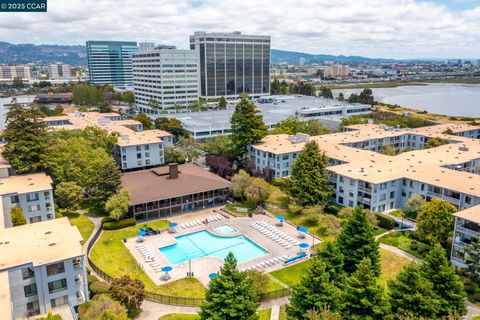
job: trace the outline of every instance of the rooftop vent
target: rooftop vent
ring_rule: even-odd
[[[47,245],[49,246],[54,246],[57,244],[54,242],[52,242]]]
[[[462,151],[469,151],[469,147],[467,145],[463,144],[462,146],[459,146],[459,150]]]
[[[48,230],[47,231],[46,230],[44,234],[47,235],[52,233],[52,231]]]

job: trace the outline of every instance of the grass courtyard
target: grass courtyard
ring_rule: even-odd
[[[67,216],[71,224],[77,226],[82,237],[84,242],[89,238],[94,228],[94,226],[93,222],[89,220],[86,216],[77,212],[72,212],[67,215]]]
[[[148,275],[139,267],[137,262],[121,241],[125,238],[130,238],[135,236],[140,227],[146,225],[155,229],[164,229],[168,227],[168,220],[159,220],[117,230],[104,230],[91,251],[90,256],[93,262],[104,272],[113,277],[117,277],[125,274],[141,280],[145,285],[145,290],[160,294],[192,298],[203,298],[205,289],[203,285],[195,278],[187,278],[181,279],[159,286],[155,285]]]
[[[171,314],[160,317],[158,320],[197,320],[201,318],[197,314],[193,314]],[[265,309],[263,310],[259,310],[257,313],[258,316],[258,320],[269,320],[270,318],[271,313],[271,309]]]
[[[389,245],[396,247],[401,250],[411,254],[416,257],[421,259],[427,254],[431,247],[428,244],[412,239],[410,230],[403,232],[394,232],[384,235],[377,240],[381,243]],[[416,245],[412,245],[412,240]]]

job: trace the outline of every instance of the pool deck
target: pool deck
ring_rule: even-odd
[[[293,246],[289,250],[283,247],[263,234],[251,227],[250,223],[254,221],[264,221],[274,225],[279,221],[266,215],[254,215],[253,218],[245,217],[234,217],[218,210],[206,210],[195,214],[191,214],[184,216],[179,216],[172,220],[178,223],[177,232],[173,234],[167,232],[163,232],[159,235],[144,237],[145,241],[142,243],[149,251],[159,265],[164,266],[172,266],[168,259],[160,252],[159,248],[170,245],[175,244],[175,237],[203,230],[208,230],[215,234],[219,234],[213,228],[225,225],[229,225],[269,252],[269,254],[238,265],[241,269],[267,261],[273,258],[279,258],[283,256],[293,257],[299,254],[299,250],[298,246]],[[147,263],[137,247],[136,237],[128,239],[125,245],[154,283],[159,285],[186,277],[189,270],[189,262],[181,263],[173,266],[173,271],[170,272],[171,280],[165,281],[160,279],[164,272],[157,272],[152,268],[151,263]],[[223,260],[217,257],[202,257],[191,261],[191,270],[199,281],[206,286],[210,280],[208,275],[218,271],[223,264]],[[298,232],[295,226],[284,223],[282,227],[275,227],[280,230],[301,242],[312,244],[312,236],[307,235],[306,239],[298,239]],[[216,214],[221,214],[222,219],[220,220],[184,229],[180,226],[186,222],[201,220]],[[278,263],[264,268],[263,272],[267,273],[284,267],[283,263]],[[319,243],[319,239],[315,238],[315,243]]]

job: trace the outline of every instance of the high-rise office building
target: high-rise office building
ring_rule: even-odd
[[[89,80],[92,84],[109,84],[120,87],[132,86],[133,82],[132,61],[132,54],[138,50],[137,42],[115,41],[87,41],[86,45],[87,49],[87,56]]]
[[[51,79],[56,79],[60,80],[65,79],[70,79],[72,78],[71,73],[71,68],[69,65],[60,63],[55,63],[57,64],[53,64],[49,65],[49,74]]]
[[[209,98],[230,97],[232,98],[237,97],[242,93],[246,93],[253,97],[270,95],[270,36],[243,35],[239,32],[227,33],[217,33],[195,32],[190,38],[190,48],[196,51],[198,56],[200,96]]]
[[[153,49],[138,52],[133,55],[133,81],[136,109],[142,112],[155,113],[165,109],[174,109],[177,104],[184,107],[198,101],[198,88],[197,55],[195,50],[183,50],[177,49],[173,46],[158,46]]]

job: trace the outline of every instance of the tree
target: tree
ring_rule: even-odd
[[[388,316],[390,307],[382,287],[377,282],[376,273],[372,266],[369,258],[364,258],[358,265],[357,269],[347,280],[344,292],[345,305],[343,309],[343,316],[347,319],[357,320],[372,319],[384,320]]]
[[[22,78],[20,77],[14,77],[13,81],[12,83],[14,87],[19,88],[23,88],[24,84]]]
[[[317,254],[325,264],[325,270],[329,275],[330,280],[337,284],[341,284],[345,281],[344,262],[344,256],[336,242],[326,242],[321,248]]]
[[[177,148],[182,154],[185,159],[186,162],[191,162],[199,158],[201,154],[201,144],[194,139],[193,138],[185,137],[180,137],[179,142],[177,146]]]
[[[250,184],[245,190],[245,195],[248,201],[253,202],[255,205],[262,204],[267,200],[270,194],[270,185],[264,180],[260,178],[255,177],[250,180]]]
[[[246,270],[245,272],[252,281],[253,287],[254,290],[258,297],[259,296],[265,292],[269,284],[269,278],[264,273],[259,271],[255,269],[250,269],[252,270]]]
[[[154,126],[151,119],[145,113],[141,113],[132,119],[141,122],[144,130],[150,130],[154,128]]]
[[[250,185],[252,177],[247,173],[243,170],[240,170],[237,174],[232,177],[231,181],[232,183],[231,188],[235,197],[237,198],[244,199],[245,197],[245,192],[249,185]]]
[[[159,117],[155,119],[155,128],[157,129],[166,131],[174,135],[177,140],[180,137],[188,137],[190,136],[188,132],[184,129],[183,128],[182,124],[178,119],[174,118]]]
[[[312,259],[312,263],[298,285],[293,288],[289,306],[287,306],[287,312],[289,319],[307,319],[307,312],[312,309],[321,310],[328,306],[337,311],[340,307],[341,301],[341,292],[330,279],[329,273],[325,270],[326,266],[319,255],[317,255]]]
[[[237,262],[232,252],[230,252],[225,259],[224,265],[221,268],[218,276],[212,279],[206,291],[206,297],[204,302],[201,307],[200,315],[200,319],[205,320],[221,320],[225,319],[246,320],[251,320],[258,319],[256,312],[257,307],[259,306],[258,297],[254,289],[252,281],[245,272],[240,272],[237,268]]]
[[[327,134],[331,132],[328,128],[324,126],[321,122],[315,119],[311,119],[306,121],[301,120],[296,117],[291,116],[279,122],[275,125],[275,129],[270,134],[285,134],[294,135],[297,133],[304,133],[313,136]]]
[[[426,241],[432,244],[439,243],[443,245],[447,244],[448,239],[451,235],[454,223],[454,217],[452,214],[457,211],[456,207],[449,203],[440,199],[434,198],[422,206],[417,217],[417,225],[419,236]]]
[[[99,166],[97,169],[96,175],[92,177],[89,183],[85,189],[89,198],[90,199],[96,202],[97,206],[103,207],[107,200],[118,191],[121,185],[121,173],[113,159],[110,158],[110,161],[107,161]]]
[[[445,144],[448,144],[448,140],[444,139],[440,137],[433,137],[435,138],[428,139],[427,143],[425,144],[424,149],[428,149],[438,147]]]
[[[121,98],[122,101],[126,102],[130,105],[132,105],[135,101],[134,93],[129,91],[122,93]]]
[[[449,264],[445,251],[438,242],[436,243],[427,255],[420,266],[420,270],[423,277],[431,282],[433,286],[432,289],[439,300],[440,305],[437,309],[436,316],[440,318],[453,314],[457,317],[464,315],[466,313],[465,298],[465,293],[462,280],[460,278],[456,273],[455,268]]]
[[[82,187],[74,182],[70,181],[66,181],[58,184],[55,189],[55,198],[56,202],[60,208],[67,208],[73,210],[77,210],[80,206],[80,204],[83,199]]]
[[[127,275],[121,276],[123,277],[113,279],[110,289],[111,294],[112,298],[118,301],[129,310],[139,308],[145,297],[144,283],[138,279],[132,279]]]
[[[159,103],[155,98],[151,97],[148,101],[147,106],[155,113],[157,113],[159,108]]]
[[[353,125],[362,124],[366,124],[368,123],[368,119],[363,115],[353,115],[351,116],[342,118],[340,123],[339,126],[339,130],[342,131],[344,130],[344,127]]]
[[[186,160],[184,156],[180,151],[173,147],[164,147],[165,161],[167,163],[174,163],[183,164],[187,161]]]
[[[205,141],[203,145],[203,151],[204,151],[209,154],[219,156],[224,155],[229,157],[232,153],[232,142],[229,136],[225,135],[221,134],[223,135],[218,135],[211,138]]]
[[[14,206],[10,208],[10,212],[11,222],[13,226],[25,225],[27,221],[26,222],[26,218],[23,213],[23,208]]]
[[[219,101],[218,105],[218,109],[226,109],[227,105],[227,100],[222,96]]]
[[[257,142],[263,138],[267,133],[267,127],[263,121],[263,117],[260,112],[252,102],[245,98],[242,98],[240,102],[236,106],[231,119],[231,138],[234,154],[240,158],[243,158],[247,152],[247,146]]]
[[[407,201],[405,206],[405,210],[408,216],[409,216],[416,219],[417,215],[421,208],[426,202],[424,198],[421,196],[417,194],[413,194]]]
[[[399,316],[406,316],[418,318],[423,317],[429,319],[435,318],[436,312],[439,306],[439,303],[434,292],[432,283],[421,274],[419,266],[414,263],[412,263],[405,266],[395,279],[388,282],[389,296],[392,312],[393,313]]]
[[[4,139],[6,143],[4,147],[2,155],[11,165],[15,169],[17,173],[26,173],[39,171],[42,167],[43,162],[42,157],[45,151],[47,144],[47,133],[46,124],[42,118],[43,116],[36,106],[23,107],[19,104],[13,104],[6,114],[6,127],[0,137],[0,139]]]
[[[216,155],[210,154],[205,157],[205,162],[208,167],[209,167],[211,171],[223,177],[232,176],[234,172],[233,164],[226,155]]]
[[[340,92],[337,99],[339,100],[337,101],[344,101],[345,100],[344,95],[342,92]]]
[[[473,239],[470,246],[465,246],[464,248],[466,255],[465,262],[467,265],[468,270],[473,273],[480,274],[480,238],[477,238]]]
[[[394,146],[390,143],[384,143],[380,151],[383,154],[390,156],[394,156],[398,153],[397,152]]]
[[[371,268],[375,275],[379,275],[380,271],[380,259],[379,255],[378,244],[374,239],[374,231],[371,225],[368,221],[366,210],[359,206],[357,206],[353,212],[352,217],[347,220],[343,225],[342,230],[337,240],[340,250],[344,256],[344,270],[348,273],[352,273],[357,269],[357,265],[365,258],[369,258],[369,268]]]
[[[117,301],[113,300],[109,295],[104,294],[100,294],[95,296],[90,302],[89,306],[81,317],[82,320],[96,320],[100,319],[106,312],[108,316],[109,315],[122,316],[126,317],[127,313],[125,308],[122,304]],[[116,320],[116,318],[112,318]]]
[[[324,98],[329,99],[333,99],[333,95],[331,89],[324,86],[321,89],[321,90],[319,95],[323,97]]]
[[[102,89],[97,87],[93,85],[85,84],[79,84],[74,86],[73,91],[72,101],[77,105],[90,106],[99,106],[105,103],[105,95]]]
[[[323,310],[319,311],[315,309],[314,309],[307,311],[306,315],[306,319],[311,320],[342,320],[342,316],[337,312],[331,311],[328,307],[324,307]]]
[[[118,220],[122,217],[128,212],[130,205],[130,199],[129,190],[122,188],[115,194],[111,196],[108,200],[105,205],[105,209],[111,218]]]
[[[372,94],[372,90],[369,88],[364,88],[360,94],[352,93],[348,99],[349,104],[350,103],[357,103],[368,104],[373,105],[375,102],[374,98]]]
[[[328,160],[325,154],[320,152],[318,144],[313,140],[306,143],[302,151],[295,161],[292,166],[291,173],[287,189],[289,195],[296,198],[304,204],[307,205],[326,205],[329,200],[332,193],[332,188],[328,180],[328,174],[326,168],[328,164]]]

